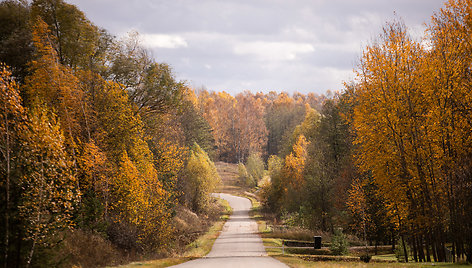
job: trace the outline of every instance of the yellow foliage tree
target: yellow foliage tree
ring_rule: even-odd
[[[80,193],[77,187],[77,180],[72,173],[72,163],[64,148],[64,138],[60,126],[55,119],[55,115],[49,112],[44,107],[38,106],[30,110],[27,130],[22,134],[22,147],[21,156],[23,160],[23,167],[24,174],[20,182],[22,188],[21,201],[19,208],[20,214],[24,224],[25,238],[32,243],[27,258],[27,266],[31,263],[36,246],[44,246],[51,245],[52,239],[60,231],[73,226],[72,217]]]
[[[2,184],[5,188],[4,229],[4,243],[5,247],[4,256],[4,262],[7,263],[8,259],[8,254],[10,234],[10,216],[12,207],[11,196],[12,180],[14,172],[18,167],[18,156],[19,136],[25,131],[26,115],[26,111],[22,105],[22,101],[19,92],[18,84],[12,78],[11,73],[6,66],[0,64],[0,148],[1,156],[0,173],[2,177]]]
[[[47,24],[38,17],[34,22],[32,37],[34,46],[36,47],[37,59],[30,62],[30,68],[31,74],[25,80],[25,90],[27,93],[27,102],[30,106],[37,102],[43,103],[55,111],[58,116],[67,138],[67,144],[73,147],[73,139],[83,132],[82,126],[86,124],[80,124],[84,117],[84,96],[83,92],[80,88],[78,79],[73,74],[71,69],[60,64],[56,51],[53,47],[54,38],[50,33]]]
[[[307,148],[309,144],[306,140],[305,136],[300,135],[297,140],[293,147],[293,151],[285,157],[284,165],[282,171],[282,181],[281,185],[283,188],[284,195],[283,199],[287,207],[297,207],[300,203],[302,197],[302,193],[304,189],[306,181],[305,180],[305,164],[306,164],[308,155]]]
[[[197,143],[192,148],[185,169],[185,181],[184,192],[189,206],[196,212],[205,212],[208,208],[210,200],[210,195],[215,189],[220,180],[220,178],[213,163],[209,158],[205,151],[203,151]]]

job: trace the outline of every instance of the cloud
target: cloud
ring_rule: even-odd
[[[151,48],[169,48],[174,49],[172,48],[188,47],[188,43],[187,42],[183,37],[178,35],[160,34],[142,34],[141,36],[143,40],[145,46]]]
[[[225,90],[234,93],[245,89],[256,90],[279,90],[308,92],[313,91],[321,93],[328,89],[342,89],[342,81],[348,81],[353,78],[352,68],[356,68],[358,59],[364,47],[375,40],[381,32],[385,22],[400,18],[405,21],[411,35],[416,39],[421,38],[425,27],[422,22],[429,22],[431,15],[443,5],[444,0],[397,0],[393,1],[381,0],[307,0],[289,1],[277,0],[240,0],[236,1],[220,0],[184,0],[174,1],[151,0],[66,0],[80,7],[96,25],[106,28],[115,36],[133,29],[141,33],[142,41],[152,52],[153,57],[159,62],[166,62],[172,66],[177,78],[185,80],[197,86],[205,85],[208,89]],[[421,44],[428,48],[427,40]]]
[[[284,60],[292,60],[296,59],[298,54],[308,53],[316,51],[315,50],[312,44],[306,43],[280,42],[274,42],[257,41],[253,42],[249,42],[239,43],[234,46],[234,53],[238,55],[245,55],[254,56],[260,60],[269,60],[273,61]]]

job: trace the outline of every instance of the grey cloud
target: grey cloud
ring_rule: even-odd
[[[329,89],[334,90],[342,88],[342,82],[353,78],[352,70],[355,65],[363,47],[379,34],[384,23],[394,18],[394,12],[409,26],[413,35],[420,36],[424,28],[423,23],[429,21],[432,14],[442,6],[443,0],[296,0],[290,1],[278,0],[79,0],[69,1],[81,8],[94,23],[107,29],[114,34],[122,34],[130,29],[134,29],[146,36],[155,36],[150,47],[156,60],[170,64],[179,78],[197,86],[203,85],[212,90],[226,90],[232,93],[247,89],[252,90],[278,90],[322,93]]]

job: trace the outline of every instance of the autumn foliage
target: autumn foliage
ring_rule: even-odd
[[[6,1],[0,4],[1,12],[11,12],[19,15],[5,18],[4,25],[23,25],[26,36],[9,35],[10,42],[28,42],[34,49],[24,50],[28,63],[20,62],[11,68],[2,64],[0,71],[1,167],[1,223],[2,251],[0,260],[7,267],[23,266],[50,267],[82,263],[70,239],[79,235],[93,239],[87,244],[93,247],[95,242],[108,243],[108,250],[124,256],[156,256],[172,249],[175,244],[173,219],[176,210],[185,205],[199,213],[205,212],[210,202],[209,192],[213,190],[218,180],[212,161],[195,142],[201,142],[209,151],[213,149],[208,126],[192,97],[193,91],[183,83],[176,81],[169,66],[152,60],[134,34],[127,40],[118,40],[91,23],[79,9],[62,1],[38,1],[28,4]],[[2,46],[2,61],[16,63],[8,58],[13,55]],[[94,263],[112,263],[120,260],[104,259]],[[64,256],[72,256],[78,263],[69,263]],[[192,205],[185,202],[192,195]],[[191,183],[184,178],[195,178]],[[86,260],[89,265],[94,261]]]
[[[430,261],[432,256],[435,261],[446,261],[446,243],[452,243],[451,251],[454,259],[471,259],[470,220],[470,166],[471,143],[470,82],[470,45],[468,41],[471,27],[471,1],[450,1],[438,14],[434,15],[428,30],[428,37],[421,43],[414,40],[408,35],[406,27],[400,21],[387,24],[377,42],[365,49],[357,74],[358,80],[353,93],[355,102],[353,126],[356,132],[355,144],[359,145],[356,156],[361,172],[372,172],[373,182],[378,188],[378,193],[384,201],[385,209],[391,221],[413,250],[413,258],[417,261]],[[351,197],[357,196],[358,189],[352,188]],[[351,204],[355,210],[358,205]]]
[[[174,251],[176,246],[194,239],[197,227],[185,222],[183,218],[208,218],[213,205],[211,195],[220,181],[213,160],[237,163],[241,185],[259,195],[265,211],[286,227],[297,226],[341,237],[344,250],[346,240],[339,228],[373,245],[388,244],[398,248],[403,261],[472,261],[472,78],[472,0],[451,0],[432,18],[422,39],[418,40],[409,35],[408,27],[399,19],[386,23],[380,35],[364,48],[355,72],[356,80],[346,83],[343,91],[324,95],[276,92],[254,93],[247,91],[234,95],[221,91],[194,90],[176,79],[169,65],[155,61],[141,45],[136,32],[120,40],[91,23],[81,11],[61,0],[35,0],[30,3],[9,0],[0,2],[1,25],[0,61],[10,65],[0,64],[0,210],[1,260],[5,267],[25,266],[54,267],[66,262],[63,256],[72,256],[74,266],[82,263],[71,246],[71,239],[83,238],[90,245],[100,240],[109,250],[130,258],[161,256]],[[114,263],[107,259],[99,263]]]
[[[405,261],[447,261],[472,260],[470,182],[471,130],[470,55],[471,1],[449,1],[441,11],[433,16],[423,39],[417,41],[408,34],[408,28],[399,19],[386,24],[378,38],[365,48],[356,71],[357,79],[347,84],[344,92],[327,101],[314,114],[307,106],[305,120],[295,127],[285,141],[286,147],[278,153],[282,158],[269,157],[269,172],[272,182],[261,191],[265,206],[289,223],[294,221],[305,227],[334,231],[336,226],[344,228],[373,243],[399,244]]]

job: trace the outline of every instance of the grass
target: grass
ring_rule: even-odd
[[[153,268],[162,267],[166,267],[179,264],[185,262],[195,259],[200,258],[206,255],[210,252],[213,245],[216,239],[219,235],[226,221],[232,213],[232,209],[227,201],[222,199],[217,199],[223,208],[223,213],[219,220],[213,224],[207,232],[188,245],[186,251],[180,256],[160,259],[148,261],[135,262],[125,265],[117,266],[121,268],[146,267]]]
[[[377,263],[373,262],[369,263],[357,262],[333,261],[319,261],[315,262],[311,261],[307,261],[297,257],[286,255],[274,255],[271,256],[291,267],[300,268],[310,267],[329,268],[356,267],[360,268],[381,267],[407,268],[412,267],[412,268],[433,267],[458,268],[463,268],[467,266],[462,265],[447,263],[433,263],[422,263],[424,264],[416,263]]]
[[[370,263],[359,262],[357,256],[329,256],[311,255],[314,253],[322,254],[312,249],[285,248],[282,253],[282,241],[291,237],[302,236],[306,234],[297,234],[298,230],[287,230],[285,234],[280,233],[276,230],[272,230],[265,220],[261,212],[261,204],[257,199],[249,195],[243,195],[251,200],[253,207],[250,215],[257,221],[260,235],[261,234],[264,246],[268,255],[284,263],[290,267],[300,268],[309,267],[331,268],[352,267],[366,268],[373,267],[407,267],[416,267],[414,268],[431,267],[462,268],[467,266],[458,264],[446,263],[398,263],[394,254],[374,255]],[[338,258],[344,260],[316,261],[314,256],[319,256],[321,260],[324,258],[328,259],[333,258]]]
[[[229,219],[229,216],[232,212],[231,208],[226,200],[220,199],[220,203],[223,205],[225,213],[209,230],[208,232],[187,246],[187,250],[183,257],[197,258],[202,257],[206,255],[210,252],[213,245],[227,219]]]

